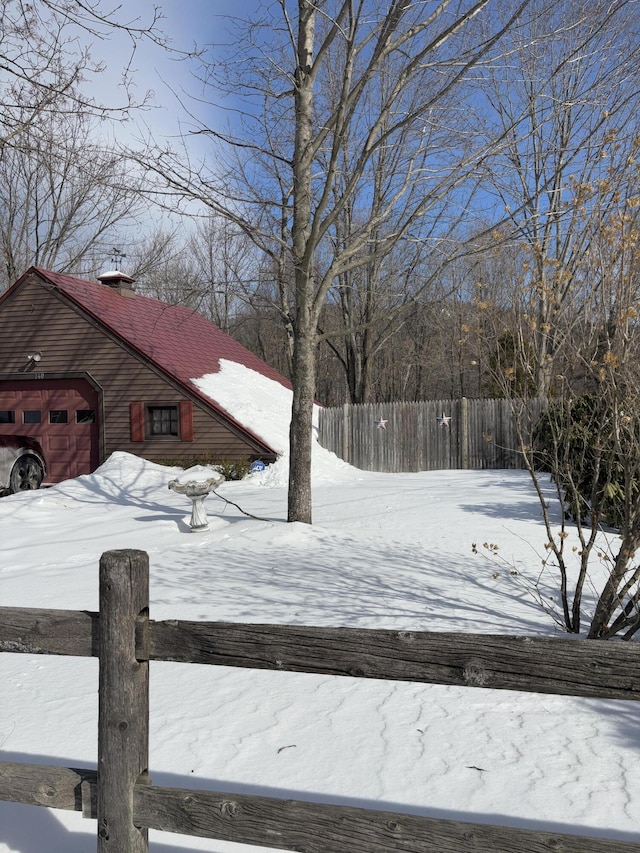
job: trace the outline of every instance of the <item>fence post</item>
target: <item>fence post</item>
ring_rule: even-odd
[[[349,451],[350,443],[351,426],[350,419],[350,410],[349,403],[344,403],[343,406],[342,433],[342,458],[345,462],[350,463],[350,455]]]
[[[133,823],[134,786],[148,781],[149,665],[145,639],[148,635],[149,597],[149,560],[146,552],[134,550],[104,552],[100,561],[99,711],[98,728],[98,790],[97,795],[98,853],[148,853],[148,830],[135,827]]]
[[[460,424],[461,428],[460,445],[461,458],[460,461],[461,469],[465,470],[469,468],[469,420],[468,399],[463,396],[460,402]]]

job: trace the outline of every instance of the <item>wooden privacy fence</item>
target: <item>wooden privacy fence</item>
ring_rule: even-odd
[[[516,469],[524,467],[519,445],[511,402],[505,399],[474,399],[463,398],[456,400],[432,400],[419,402],[346,405],[341,407],[321,409],[319,417],[319,443],[356,467],[366,470],[389,472],[405,472],[448,469]],[[532,399],[522,408],[526,430],[534,423],[547,403],[541,399]]]
[[[369,809],[212,791],[153,786],[148,774],[149,660],[156,660],[514,690],[613,699],[640,699],[640,647],[634,643],[403,631],[150,620],[148,605],[148,555],[144,552],[127,550],[106,552],[100,560],[100,613],[0,607],[0,651],[99,657],[98,769],[94,770],[0,762],[0,800],[81,811],[85,817],[97,819],[97,850],[101,853],[148,853],[148,828],[308,853],[468,853],[628,853],[640,851],[640,844],[612,840],[429,818]]]

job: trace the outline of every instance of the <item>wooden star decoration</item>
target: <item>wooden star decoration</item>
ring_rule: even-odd
[[[437,417],[437,420],[440,426],[450,426],[451,416],[446,416],[443,412],[441,415]]]
[[[378,429],[382,429],[386,430],[386,425],[387,427],[388,420],[381,417],[375,420],[375,424]]]

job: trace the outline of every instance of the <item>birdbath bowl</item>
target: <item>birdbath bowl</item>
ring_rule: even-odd
[[[178,478],[168,482],[168,488],[178,493],[186,495],[192,502],[192,512],[190,522],[191,532],[205,532],[209,527],[208,520],[204,503],[205,498],[225,480],[224,476],[214,469],[206,466],[194,466],[184,471]]]

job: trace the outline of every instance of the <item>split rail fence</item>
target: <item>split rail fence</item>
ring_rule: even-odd
[[[341,407],[321,409],[319,416],[319,444],[354,466],[364,470],[388,472],[408,472],[450,469],[519,469],[524,467],[516,431],[516,425],[510,401],[503,399],[476,399],[463,398],[456,400],[437,400],[372,404],[346,404]],[[526,428],[535,423],[547,402],[537,398],[529,401],[522,407],[527,423]]]
[[[99,657],[98,766],[96,770],[0,762],[0,800],[79,811],[96,820],[98,853],[148,853],[148,828],[306,853],[464,853],[471,850],[480,853],[639,853],[640,843],[454,821],[359,808],[214,791],[158,787],[149,779],[149,660],[156,660],[525,691],[624,700],[640,700],[640,646],[634,643],[382,630],[150,620],[148,594],[148,554],[137,550],[105,552],[100,561],[100,613],[0,607],[0,651]]]

